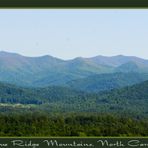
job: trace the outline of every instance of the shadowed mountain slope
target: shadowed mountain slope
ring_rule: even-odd
[[[139,83],[143,81],[148,80],[148,74],[132,73],[114,73],[110,74],[100,74],[89,76],[85,78],[74,80],[68,82],[67,85],[68,86],[74,89],[83,91],[92,92],[97,92],[102,91],[109,90],[117,88],[125,87],[126,86],[130,86],[134,84]]]

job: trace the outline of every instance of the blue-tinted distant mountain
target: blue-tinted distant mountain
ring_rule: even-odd
[[[134,62],[138,63],[136,62],[146,65],[148,64],[148,60],[147,60],[133,56],[128,56],[120,55],[108,57],[107,56],[103,56],[99,55],[101,56],[91,57],[93,58],[88,58],[89,60],[98,64],[106,65],[110,66],[117,67],[123,64],[130,62]]]
[[[56,65],[53,69],[51,68],[49,72],[44,77],[33,82],[36,86],[40,86],[57,85],[62,85],[71,80],[73,80],[86,77],[94,74],[107,73],[109,73],[113,71],[113,68],[109,66],[102,65],[98,65],[89,61],[89,60],[82,58],[75,58],[75,59],[62,62]]]
[[[132,56],[126,56],[120,55],[116,56],[109,57],[103,56],[98,56],[90,58],[87,59],[97,64],[105,65],[114,67],[113,70],[114,68],[113,72],[121,72],[125,73],[132,72],[147,73],[148,71],[148,60]]]
[[[115,67],[115,72],[124,72],[125,73],[132,72],[147,73],[148,73],[148,64],[141,62],[137,61],[133,62],[135,61],[132,61],[128,62],[119,66],[116,68]]]
[[[14,53],[0,52],[0,81],[2,81],[15,84],[27,86],[35,86],[33,85],[40,86],[44,86],[55,84],[62,84],[68,81],[79,78],[84,78],[82,77],[88,76],[92,74],[101,73],[111,72],[112,67],[104,66],[93,63],[84,59],[78,58],[71,60],[65,61],[51,56],[31,57],[27,57],[19,55]]]
[[[148,71],[148,60],[142,59],[137,57],[127,56],[122,56],[122,55],[110,57],[100,56],[98,56],[90,58],[84,58],[80,57],[70,60],[64,60],[47,55],[39,57],[28,57],[24,56],[14,53],[10,53],[2,51],[1,53],[0,51],[0,81],[6,82],[19,85],[26,86],[37,86],[42,87],[52,85],[63,85],[70,81],[82,78],[85,78],[92,75],[98,74],[113,73],[120,72],[125,73],[130,72],[147,73]]]
[[[5,81],[10,83],[26,85],[30,85],[30,83],[34,80],[47,75],[52,68],[53,70],[55,66],[56,67],[57,64],[60,64],[64,62],[64,61],[50,56],[34,57],[28,57],[22,56],[18,54],[4,52],[0,52],[0,81]]]

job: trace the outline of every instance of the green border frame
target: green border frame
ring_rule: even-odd
[[[0,8],[54,8],[89,8],[124,8],[148,8],[148,0],[0,0]]]
[[[148,0],[0,0],[0,9],[148,9]],[[53,139],[63,139],[61,138],[68,139],[83,139],[85,138],[90,139],[94,139],[98,138],[103,139],[148,139],[148,137],[0,137],[0,139],[8,139],[12,138],[21,139],[48,139],[46,138]]]

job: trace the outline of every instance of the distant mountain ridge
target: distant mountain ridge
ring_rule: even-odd
[[[124,73],[129,73],[133,72],[140,73],[148,73],[148,60],[142,59],[137,57],[129,56],[125,56],[121,55],[109,57],[102,56],[98,56],[90,58],[83,58],[79,57],[71,60],[64,60],[47,55],[38,57],[28,57],[20,55],[21,54],[11,53],[10,53],[2,51],[0,53],[0,81],[19,85],[24,86],[33,86],[37,87],[53,85],[63,85],[70,81],[78,79],[85,78],[92,75],[99,74],[103,74],[108,73],[108,74],[121,72]]]
[[[99,55],[101,56],[91,57],[93,58],[87,58],[90,60],[94,61],[96,63],[100,64],[107,65],[115,67],[117,67],[123,64],[130,62],[136,62],[144,64],[148,64],[148,60],[147,59],[143,59],[135,56],[126,56],[122,55],[112,56],[108,57],[110,56],[103,56]]]

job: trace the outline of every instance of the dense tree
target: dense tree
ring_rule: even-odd
[[[8,115],[0,114],[0,136],[54,136],[148,136],[148,129],[147,125],[148,123],[148,119],[138,120],[127,117],[123,117],[112,115],[103,115],[99,114],[95,115],[79,114],[71,114],[65,116],[61,115],[53,116],[49,116],[48,114],[36,113],[26,113],[22,114],[14,114]]]

